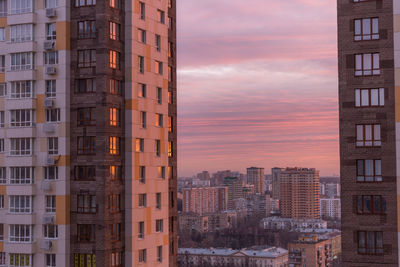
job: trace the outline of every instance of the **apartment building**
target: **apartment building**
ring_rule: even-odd
[[[0,266],[92,267],[97,266],[177,266],[176,156],[176,0],[149,1],[93,0],[0,0]]]
[[[319,200],[319,171],[313,168],[299,168],[287,168],[281,171],[280,191],[281,189],[280,198],[280,209],[282,217],[299,219],[303,218],[318,219],[320,218]]]
[[[320,212],[321,218],[326,219],[332,219],[339,220],[341,217],[341,205],[340,198],[336,198],[332,197],[330,198],[320,198]]]
[[[220,212],[228,208],[228,188],[220,186],[221,187],[205,187],[183,188],[183,212],[193,212],[202,215],[208,213]]]
[[[399,266],[399,240],[398,236],[399,210],[399,138],[400,104],[399,100],[400,86],[399,57],[400,53],[400,1],[396,0],[383,1],[347,0],[337,0],[338,18],[338,52],[339,74],[339,107],[340,127],[341,201],[343,266]]]
[[[254,185],[255,191],[256,193],[263,194],[265,193],[265,183],[264,168],[250,167],[251,168],[247,168],[247,183],[251,185]]]

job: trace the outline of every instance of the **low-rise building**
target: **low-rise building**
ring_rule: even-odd
[[[337,219],[337,220],[341,218],[341,203],[340,198],[336,198],[333,197],[329,198],[321,198],[320,201],[320,212],[321,218],[326,219]]]
[[[310,236],[302,236],[296,241],[289,242],[288,246],[289,254],[289,267],[301,267],[305,266],[310,267],[329,267],[332,261],[332,256],[331,241],[328,239],[320,239],[318,235],[312,235]]]
[[[261,220],[261,223],[264,229],[273,230],[299,231],[301,231],[301,229],[326,229],[327,227],[327,222],[323,220],[319,219],[297,219],[277,217],[275,216],[273,217],[268,217]]]
[[[211,266],[222,267],[227,266],[231,267],[238,266],[257,266],[280,267],[288,267],[288,251],[282,248],[272,247],[260,248],[236,250],[224,248],[220,249],[184,248],[178,248],[178,266],[186,267],[199,266]]]
[[[178,217],[178,222],[180,231],[181,230],[195,230],[199,232],[208,232],[209,230],[209,216],[205,215],[202,215],[194,213],[180,213]]]

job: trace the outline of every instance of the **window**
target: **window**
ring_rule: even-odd
[[[121,240],[121,224],[119,223],[115,223],[117,224],[110,224],[110,230],[111,240],[113,241],[117,241]]]
[[[58,64],[58,52],[56,51],[53,51],[49,52],[44,52],[44,64],[47,65],[51,65]]]
[[[172,166],[168,166],[168,177],[169,179],[173,179],[173,167]]]
[[[155,36],[155,43],[157,51],[161,51],[161,36],[157,34]]]
[[[75,93],[91,93],[96,92],[96,80],[93,78],[90,78],[86,79],[79,79],[75,80]]]
[[[5,40],[5,28],[4,27],[0,27],[0,42],[4,42]]]
[[[142,111],[140,113],[140,118],[141,128],[146,128],[147,124],[146,123],[146,112]]]
[[[46,224],[48,225],[43,225],[43,234],[44,238],[49,239],[57,239],[58,237],[58,226],[53,224]]]
[[[145,226],[143,221],[142,221],[138,223],[138,237],[139,239],[143,239],[145,234]]]
[[[55,213],[56,211],[56,196],[52,195],[53,196],[45,196],[45,212],[48,213]]]
[[[114,181],[119,180],[123,179],[122,178],[122,170],[121,166],[119,166],[111,165],[110,168],[110,180]]]
[[[173,92],[169,91],[168,94],[168,104],[172,104],[173,102]]]
[[[89,20],[85,21],[82,21],[78,22],[78,38],[81,39],[92,39],[96,37],[96,25],[95,21]]]
[[[78,108],[77,111],[77,125],[80,126],[88,126],[95,125],[96,123],[95,118],[93,114],[93,110],[94,112],[95,108],[90,107],[88,108]]]
[[[52,137],[48,138],[48,154],[51,155],[55,155],[59,154],[58,147],[58,137]]]
[[[16,82],[11,82],[11,92],[10,96],[12,99],[16,99],[33,98],[34,96],[34,82],[32,81],[14,81]]]
[[[112,50],[111,49],[109,54],[110,58],[110,60],[109,61],[111,70],[112,69],[120,69],[120,53],[116,51]]]
[[[0,97],[4,97],[7,96],[7,84],[5,83],[0,83]],[[0,73],[2,69],[2,68],[0,65]]]
[[[112,252],[110,256],[111,260],[111,267],[122,267],[122,252]]]
[[[78,224],[77,227],[77,241],[80,242],[94,242],[95,240],[95,234],[96,230],[95,229],[96,225],[94,224]]]
[[[96,5],[96,0],[75,0],[75,5],[76,7],[91,6]]]
[[[161,209],[162,202],[161,193],[156,193],[156,207],[157,209]]]
[[[4,241],[4,224],[0,224],[0,241]],[[5,262],[1,260],[1,256],[3,255],[0,255],[0,266],[4,265],[5,263]]]
[[[51,98],[55,98],[56,96],[56,80],[47,80],[45,81],[46,85],[46,97]]]
[[[169,132],[173,132],[173,118],[170,116],[168,116],[168,130]]]
[[[139,194],[139,207],[146,207],[147,205],[147,199],[146,194]]]
[[[33,11],[33,1],[31,0],[11,0],[11,14],[17,14],[28,13]]]
[[[32,167],[10,167],[10,184],[33,184],[34,180],[34,168]]]
[[[12,71],[25,70],[34,69],[34,53],[32,52],[24,52],[22,53],[15,53],[11,54],[11,69]]]
[[[354,22],[354,39],[355,41],[368,40],[375,40],[379,39],[379,31],[378,18],[365,18],[361,19],[355,19]]]
[[[110,155],[119,155],[120,153],[120,138],[118,137],[109,137],[109,144],[110,142],[109,149]]]
[[[155,73],[158,74],[162,75],[163,73],[163,63],[159,61],[155,61]]]
[[[120,7],[120,0],[109,0],[110,7],[119,9]]]
[[[158,166],[157,168],[158,174],[158,178],[162,178],[165,179],[165,167],[163,166]]]
[[[56,40],[56,23],[47,23],[46,26],[46,39],[49,40]]]
[[[75,166],[74,171],[74,175],[76,180],[95,180],[96,174],[96,167],[94,166]]]
[[[157,102],[158,104],[162,104],[162,88],[158,87],[157,88]]]
[[[97,212],[96,195],[82,194],[77,196],[78,201],[77,202],[77,209],[78,213],[95,213]]]
[[[6,69],[5,56],[6,55],[0,55],[0,72],[3,73],[4,73]]]
[[[27,243],[33,241],[33,236],[32,225],[10,225],[9,228],[9,242]]]
[[[4,195],[0,195],[0,209],[4,209],[5,205],[4,207],[5,202]]]
[[[144,57],[142,56],[138,56],[138,63],[139,71],[140,73],[144,73]]]
[[[110,21],[109,24],[109,35],[111,40],[120,40],[120,24],[113,22]]]
[[[381,146],[381,128],[380,124],[374,124],[370,125],[356,125],[357,133],[357,139],[356,146],[360,147],[367,146]]]
[[[121,198],[119,194],[113,194],[108,196],[108,207],[111,213],[112,212],[119,212],[121,208]]]
[[[384,99],[385,101],[384,92],[384,88],[381,88],[377,89],[355,89],[355,106],[358,107],[373,107],[384,106]]]
[[[15,156],[32,155],[33,149],[33,139],[29,138],[11,138],[10,141],[10,155]]]
[[[9,206],[9,212],[12,213],[30,213],[33,211],[32,206],[32,196],[21,196],[11,195],[9,198],[10,201]]]
[[[0,0],[0,17],[6,17],[8,13],[7,2],[7,0]]]
[[[163,114],[155,114],[155,123],[156,127],[163,127]]]
[[[161,10],[157,10],[157,16],[158,22],[163,23],[161,24],[165,24],[165,12]]]
[[[11,25],[10,28],[10,39],[12,43],[20,42],[33,41],[33,24],[19,24],[15,25]]]
[[[122,82],[118,80],[112,79],[110,79],[109,86],[109,90],[110,94],[119,95],[121,95],[122,87]]]
[[[56,267],[56,254],[46,254],[46,267]]]
[[[7,180],[7,176],[6,167],[0,167],[0,184],[6,184]]]
[[[382,180],[381,167],[381,160],[357,160],[357,182],[381,182]]]
[[[147,258],[147,251],[146,249],[143,249],[139,250],[139,262],[142,263],[146,262]]]
[[[140,82],[139,86],[139,90],[138,93],[139,97],[146,98],[147,92],[147,88],[146,84],[141,84]]]
[[[47,180],[57,180],[58,178],[58,167],[56,166],[51,166],[47,167],[44,167],[44,179]]]
[[[159,156],[157,157],[161,156],[161,142],[160,140],[156,140],[155,143],[156,156]]]
[[[356,54],[355,57],[355,76],[363,76],[380,75],[380,70],[379,53],[368,53],[364,54]]]
[[[168,42],[168,56],[169,58],[173,57],[173,48],[174,46],[172,42]]]
[[[383,232],[377,231],[358,231],[357,236],[358,234],[358,253],[360,254],[381,255],[383,254]]]
[[[139,182],[141,183],[145,183],[146,177],[146,167],[144,166],[139,166]]]
[[[78,50],[78,67],[82,68],[91,67],[95,67],[96,65],[96,50],[94,49],[87,49],[85,50]]]
[[[157,249],[157,261],[161,263],[162,261],[162,246],[158,246]]]
[[[46,122],[59,122],[60,120],[60,109],[46,109]]]
[[[110,115],[110,126],[120,126],[120,109],[116,108],[111,108],[109,109]]]
[[[156,220],[156,232],[158,233],[163,232],[163,219],[160,219]]]
[[[136,152],[144,152],[144,139],[142,138],[136,138]]]
[[[0,128],[4,128],[5,126],[5,113],[4,111],[0,111]]]
[[[172,0],[168,0],[168,8],[172,8]]]
[[[384,197],[377,195],[360,195],[358,196],[357,197],[357,213],[360,214],[385,214],[386,212],[386,201]]]
[[[138,29],[138,38],[139,42],[144,43],[146,43],[146,31],[142,29]]]
[[[173,143],[174,142],[170,141],[168,143],[168,157],[172,157],[173,155]]]
[[[93,136],[79,136],[78,139],[78,155],[86,155],[95,154],[96,152],[96,138]]]
[[[32,259],[32,255],[30,254],[20,254],[10,253],[9,255],[10,267],[21,267],[32,266],[33,264]]]
[[[34,125],[34,118],[33,120],[34,114],[34,110],[27,109],[23,109],[21,110],[10,110],[10,126],[13,127],[30,127]]]
[[[81,265],[75,264],[74,267],[90,267],[90,265],[85,265],[85,263],[91,263],[91,262],[95,263],[96,261],[96,255],[94,254],[74,254],[74,262],[77,263],[82,263]],[[92,265],[91,267],[96,267]]]
[[[173,80],[173,68],[170,66],[168,66],[168,79],[171,83]]]
[[[140,18],[140,19],[145,20],[145,3],[141,2],[139,2]]]
[[[45,0],[45,8],[56,8],[57,6],[57,0]]]

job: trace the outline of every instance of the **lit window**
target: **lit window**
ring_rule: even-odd
[[[120,7],[120,0],[109,0],[110,7],[119,9]]]
[[[120,69],[120,53],[116,51],[112,50],[110,50],[110,68],[115,69]]]
[[[139,97],[141,97],[145,98],[147,94],[147,88],[146,84],[139,84],[139,88],[138,93]]]
[[[163,166],[158,166],[157,169],[158,173],[158,177],[161,178],[163,178],[164,180],[165,176],[165,167]]]
[[[118,23],[112,22],[110,20],[109,24],[110,38],[112,40],[119,40],[120,38],[120,25]]]
[[[110,126],[120,126],[120,109],[116,108],[111,108],[109,109],[110,115]]]
[[[155,73],[158,74],[162,75],[163,73],[163,63],[159,61],[155,61]]]
[[[163,127],[163,114],[155,114],[155,123],[156,127]]]
[[[136,152],[144,152],[144,139],[142,138],[136,138]]]
[[[157,16],[158,22],[162,23],[163,25],[165,22],[165,12],[161,10],[157,10]]]
[[[110,180],[114,181],[119,180],[121,180],[122,176],[122,171],[121,166],[119,166],[111,165],[110,168]]]
[[[120,153],[120,138],[118,137],[109,137],[110,145],[110,154],[113,155],[119,155]]]

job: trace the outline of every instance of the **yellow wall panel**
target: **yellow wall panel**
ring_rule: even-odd
[[[70,50],[70,22],[64,21],[58,21],[56,25],[57,30],[56,37],[57,41],[56,42],[56,49],[59,50]]]
[[[5,73],[0,73],[0,83],[5,83]]]
[[[7,23],[7,18],[5,17],[1,18],[0,19],[0,27],[4,28],[8,26]]]
[[[59,225],[65,225],[70,224],[70,196],[68,195],[57,195],[56,198],[56,224]]]
[[[45,121],[45,111],[43,107],[44,99],[45,99],[45,95],[37,95],[37,103],[36,108],[37,106],[36,113],[36,122],[39,123],[44,123]]]

